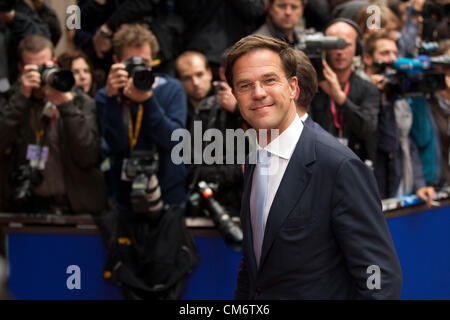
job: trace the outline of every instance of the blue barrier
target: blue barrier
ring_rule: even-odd
[[[26,232],[20,228],[9,228],[6,233],[7,253],[10,269],[9,287],[13,297],[19,299],[123,299],[120,289],[102,278],[102,274],[106,256],[106,251],[99,234],[65,234],[42,231],[34,232],[31,227]],[[413,213],[386,219],[401,263],[404,278],[401,299],[450,299],[450,251],[447,247],[450,243],[450,205],[428,210],[422,209]],[[194,236],[202,261],[189,277],[183,299],[232,299],[234,290],[241,253],[228,247],[218,233],[213,236]],[[67,271],[69,266],[78,266],[80,271],[80,288],[68,289],[68,280],[73,274]]]

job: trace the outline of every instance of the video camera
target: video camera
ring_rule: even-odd
[[[315,69],[317,73],[318,81],[324,80],[323,71],[323,66],[322,61],[325,57],[324,51],[332,49],[344,49],[347,45],[345,39],[336,37],[328,36],[324,36],[320,34],[315,34],[311,35],[300,37],[300,43],[296,48],[303,51],[307,55]]]
[[[65,70],[61,69],[56,65],[51,62],[47,62],[39,66],[37,71],[41,74],[41,86],[48,84],[57,90],[63,92],[67,92],[71,90],[75,83],[74,76],[70,70]]]
[[[384,89],[385,94],[389,98],[422,96],[426,94],[441,90],[446,88],[445,75],[435,69],[440,66],[450,67],[450,55],[444,55],[435,57],[420,56],[416,59],[400,58],[396,61],[392,63],[383,63],[375,62],[374,66],[378,68],[378,74],[384,74],[387,80]],[[386,71],[387,67],[390,69]]]
[[[136,89],[145,92],[151,89],[155,79],[154,75],[151,68],[147,62],[142,58],[138,56],[132,56],[129,60],[125,62],[125,69],[129,74],[129,76],[133,78],[133,83]]]
[[[128,179],[132,180],[132,188],[130,196],[133,212],[141,214],[145,214],[153,221],[158,220],[162,213],[163,202],[161,196],[161,192],[158,180],[156,174],[158,170],[159,157],[157,151],[137,150],[132,153],[126,164],[125,173]]]
[[[15,3],[15,0],[0,0],[0,13],[4,13],[12,11]]]

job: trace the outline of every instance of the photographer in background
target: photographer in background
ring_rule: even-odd
[[[110,279],[120,284],[126,297],[132,299],[181,299],[187,275],[197,263],[195,246],[184,224],[184,204],[186,193],[186,170],[183,164],[175,165],[171,158],[171,151],[178,141],[171,141],[172,132],[179,128],[184,128],[187,114],[186,97],[181,82],[163,74],[153,74],[151,69],[152,61],[157,54],[159,45],[153,33],[143,25],[135,24],[123,24],[114,35],[112,42],[115,62],[110,69],[106,86],[96,94],[97,109],[104,139],[107,145],[111,168],[107,174],[109,193],[115,204],[114,210],[106,212],[97,221],[104,237],[108,252],[108,256],[105,273],[110,275]],[[128,245],[124,244],[120,239],[129,239]]]
[[[242,127],[235,99],[226,81],[220,81],[212,82],[212,72],[205,57],[202,53],[194,51],[186,51],[179,56],[175,63],[175,70],[186,91],[188,102],[187,128],[193,138],[195,134],[195,126],[201,126],[203,135],[207,129],[218,129],[223,135],[223,164],[199,164],[194,164],[194,142],[192,141],[191,161],[192,165],[188,166],[188,181],[189,185],[203,181],[217,185],[216,198],[221,205],[226,207],[234,217],[239,215],[242,189],[242,176],[241,167],[236,161],[236,156],[233,154],[234,164],[226,164],[226,129],[238,129]],[[203,143],[201,150],[202,154],[207,144]],[[219,74],[223,74],[219,68]]]
[[[371,34],[366,38],[364,43],[365,51],[364,55],[365,71],[373,84],[380,90],[381,100],[377,131],[378,137],[378,142],[374,173],[377,181],[381,197],[386,198],[408,195],[414,193],[430,206],[435,194],[434,188],[426,186],[419,153],[416,145],[410,137],[410,132],[413,119],[411,110],[407,101],[401,97],[387,97],[384,91],[387,79],[375,63],[394,63],[398,57],[398,50],[395,38],[387,31],[380,31]]]
[[[449,124],[450,114],[450,67],[448,64],[441,67],[444,74],[445,72],[445,80],[446,88],[438,91],[432,94],[428,102],[428,105],[431,111],[436,124],[441,145],[442,157],[442,172],[446,186],[450,185],[450,128]],[[443,54],[450,56],[450,39],[447,39],[439,42],[439,50],[438,55]]]
[[[46,24],[40,19],[38,15],[21,0],[0,0],[0,92],[4,92],[8,90],[11,84],[14,83],[18,75],[17,64],[17,47],[20,41],[27,36],[33,34],[39,34],[50,39],[50,33]]]
[[[117,206],[121,208],[131,209],[130,197],[131,183],[121,178],[123,171],[123,160],[129,158],[133,150],[152,150],[155,146],[159,154],[159,169],[157,174],[161,187],[163,201],[167,204],[181,204],[184,200],[186,192],[185,184],[186,172],[184,165],[175,165],[171,159],[171,148],[176,145],[176,141],[171,141],[171,133],[178,128],[184,128],[187,114],[186,97],[182,86],[179,81],[162,74],[153,75],[151,71],[152,60],[157,54],[159,47],[158,43],[152,32],[143,25],[124,24],[113,37],[114,62],[109,72],[106,86],[97,93],[95,98],[103,136],[110,149],[112,162],[110,187]],[[143,75],[143,85],[148,87],[144,89],[137,89],[133,74],[137,71],[143,69],[151,75]],[[153,82],[149,77],[154,77]]]
[[[311,104],[310,115],[317,123],[347,146],[364,162],[371,167],[375,159],[376,147],[376,137],[377,119],[379,111],[379,94],[376,88],[370,82],[363,79],[353,72],[352,68],[353,58],[362,54],[362,49],[361,33],[356,23],[351,20],[343,18],[339,18],[331,21],[324,31],[325,35],[343,38],[347,43],[346,48],[327,50],[326,61],[323,61],[323,73],[325,80],[319,82],[319,91],[315,96]]]
[[[96,213],[105,207],[105,189],[102,173],[96,168],[99,158],[99,136],[96,118],[94,101],[80,90],[71,91],[74,81],[72,73],[66,70],[62,71],[55,65],[53,44],[48,39],[38,35],[31,35],[20,41],[18,53],[21,60],[19,65],[20,79],[7,94],[7,101],[0,111],[0,148],[6,160],[4,171],[11,174],[5,176],[3,180],[5,203],[5,210],[11,212],[68,213]]]

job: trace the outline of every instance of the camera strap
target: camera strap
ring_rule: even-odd
[[[127,109],[128,113],[128,133],[130,146],[130,150],[133,150],[137,142],[139,135],[142,123],[144,109],[143,111],[143,105],[139,104],[138,108],[139,108],[136,119],[136,122],[134,126],[134,133],[133,130],[133,122],[131,113],[130,108]]]
[[[342,137],[343,131],[343,121],[344,123],[343,117],[343,113],[339,113],[339,116],[338,114],[335,101],[331,98],[330,97],[331,111],[333,118],[333,122],[335,126],[339,131],[339,137],[343,138]],[[344,94],[347,96],[350,89],[350,80],[348,80],[345,85],[344,90]]]

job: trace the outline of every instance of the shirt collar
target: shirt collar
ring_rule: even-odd
[[[268,144],[264,149],[265,149],[272,154],[276,155],[281,158],[289,160],[293,153],[299,138],[303,129],[303,123],[296,113],[294,120],[286,130],[280,135],[275,139]],[[258,144],[256,149],[262,149]]]
[[[308,117],[308,113],[305,113],[302,117],[298,118],[302,121],[301,122],[305,123]]]

